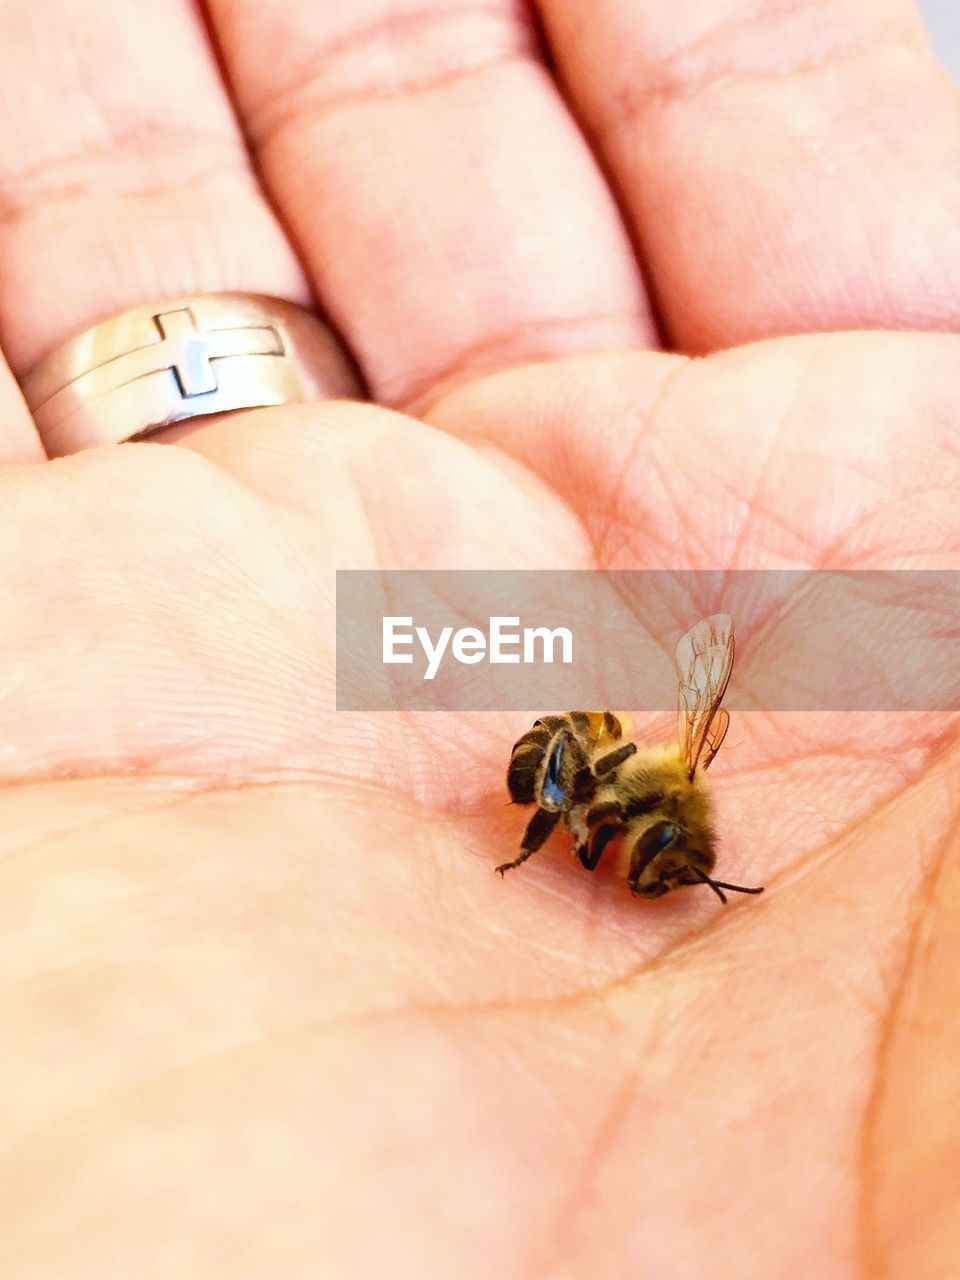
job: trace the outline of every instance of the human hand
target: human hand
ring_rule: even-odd
[[[333,708],[333,574],[336,567],[606,567],[953,566],[956,559],[955,337],[944,334],[799,337],[718,354],[700,362],[639,349],[653,333],[612,203],[543,72],[515,59],[455,78],[452,67],[511,28],[489,15],[395,20],[386,37],[437,86],[367,104],[341,77],[393,73],[365,38],[319,53],[323,14],[230,6],[216,16],[241,107],[270,70],[296,86],[266,132],[263,173],[317,285],[379,400],[414,412],[340,404],[258,411],[181,435],[177,445],[129,445],[47,464],[30,460],[29,424],[10,397],[0,536],[3,793],[6,1150],[0,1180],[8,1220],[0,1252],[7,1275],[630,1275],[949,1276],[960,1252],[949,1197],[954,926],[957,904],[954,723],[946,718],[774,720],[742,715],[716,777],[725,877],[767,883],[766,897],[721,908],[704,893],[639,905],[613,877],[587,877],[557,844],[502,884],[492,872],[520,836],[501,779],[512,736],[499,721],[338,716]],[[852,57],[856,9],[844,7],[827,26],[845,55],[810,71],[820,36],[759,19],[692,47],[735,75],[692,93],[626,105],[605,149],[672,344],[700,352],[790,329],[955,324],[956,108],[919,53],[886,39]],[[148,198],[77,195],[8,220],[0,241],[8,284],[0,334],[17,371],[70,330],[146,296],[233,286],[297,292],[285,242],[240,180],[197,165],[198,178]],[[574,43],[553,9],[556,56],[589,119],[639,81],[639,49],[687,69],[665,46],[683,22],[604,3]],[[96,12],[87,38],[128,57],[132,33]],[[156,62],[171,16],[141,12],[133,27]],[[332,66],[340,105],[320,110],[305,73]],[[152,254],[179,209],[191,252]],[[94,174],[132,158],[142,179],[150,130]],[[124,235],[147,250],[128,276],[131,253],[105,254]],[[104,116],[127,84],[107,79],[96,89]],[[215,217],[233,199],[222,229],[194,216],[204,194]],[[784,164],[784,130],[800,118],[804,137]],[[902,118],[904,99],[916,104],[923,147]],[[167,91],[157,114],[197,99]],[[784,74],[757,77],[756,51]],[[845,122],[816,118],[826,100]],[[304,73],[279,64],[294,49]]]

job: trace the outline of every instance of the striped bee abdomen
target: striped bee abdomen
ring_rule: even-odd
[[[552,754],[554,742],[562,730],[575,737],[582,748],[583,754],[589,756],[599,747],[619,740],[622,735],[622,728],[618,719],[610,711],[598,712],[573,711],[562,715],[550,715],[540,718],[514,745],[507,773],[507,785],[512,801],[520,805],[539,803],[548,763],[547,755]]]

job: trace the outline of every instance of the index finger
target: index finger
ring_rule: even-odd
[[[668,338],[684,350],[699,352],[784,333],[845,328],[956,328],[960,319],[960,118],[957,93],[929,51],[918,13],[907,0],[759,0],[595,0],[587,15],[578,0],[538,0],[558,67],[619,192],[635,234]]]

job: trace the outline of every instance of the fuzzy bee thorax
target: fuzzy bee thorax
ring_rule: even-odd
[[[689,767],[675,747],[659,747],[643,748],[619,769],[615,787],[623,804],[636,808],[646,802],[655,802],[658,809],[666,810],[674,819],[680,810],[689,817],[704,822],[709,821],[710,811],[709,791],[702,772],[696,770],[691,778]]]

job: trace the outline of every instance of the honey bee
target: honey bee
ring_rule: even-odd
[[[518,857],[495,868],[502,875],[538,851],[561,821],[574,836],[574,852],[586,869],[594,870],[607,847],[615,843],[619,856],[618,866],[635,896],[652,899],[684,886],[706,885],[725,903],[725,891],[754,894],[764,891],[712,879],[716,854],[709,793],[704,775],[719,750],[729,724],[729,713],[720,706],[730,677],[734,655],[734,629],[729,615],[716,614],[699,622],[678,641],[676,656],[679,679],[677,746],[654,746],[639,752],[635,742],[623,742],[623,725],[612,712],[572,712],[541,717],[515,744],[506,776],[512,803],[538,806],[525,830]]]

